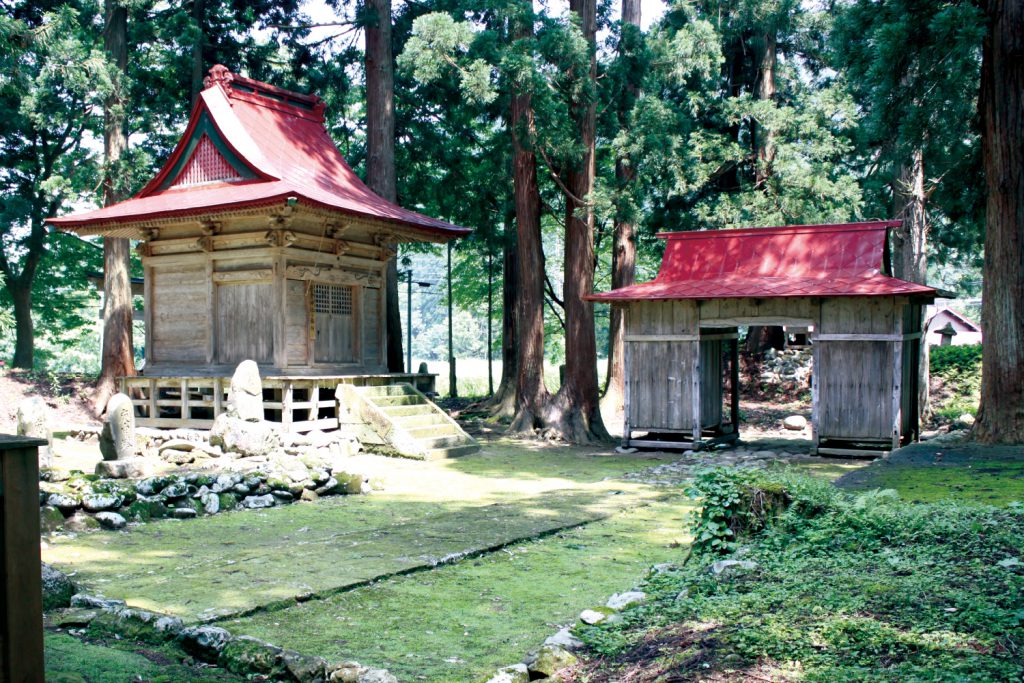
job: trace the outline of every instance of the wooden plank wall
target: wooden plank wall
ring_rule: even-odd
[[[289,365],[307,365],[309,357],[309,349],[308,338],[310,327],[308,292],[309,283],[299,280],[287,280],[286,317],[286,331],[287,359]]]
[[[723,366],[722,362],[723,340],[704,340],[700,342],[701,402],[700,415],[702,428],[711,428],[719,426],[722,420]]]
[[[898,308],[892,298],[877,297],[869,298],[832,298],[821,303],[820,324],[815,336],[818,347],[815,371],[818,406],[818,438],[887,440],[892,438],[895,416],[893,396],[897,389],[895,367],[897,347],[902,346],[902,335],[896,332],[902,328],[902,307]]]
[[[654,430],[687,431],[693,429],[693,378],[696,367],[698,336],[696,304],[688,301],[638,302],[628,308],[625,347],[629,372],[626,378],[628,402],[626,419],[631,430]]]
[[[208,330],[207,278],[204,264],[150,269],[151,279],[152,302],[147,302],[152,329],[149,334],[152,360],[158,362],[205,362]]]
[[[250,358],[258,363],[274,363],[274,349],[275,307],[271,305],[274,288],[272,283],[264,284],[251,284],[221,285],[217,287],[217,331],[216,342],[218,363],[234,364]]]

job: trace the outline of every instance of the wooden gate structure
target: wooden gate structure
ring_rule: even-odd
[[[785,325],[809,329],[813,353],[812,396],[814,450],[821,453],[855,455],[884,453],[918,436],[918,386],[923,305],[934,299],[935,289],[888,276],[887,230],[901,224],[895,221],[659,234],[668,241],[659,274],[655,280],[588,297],[625,308],[625,388],[624,445],[696,449],[711,442],[738,438],[738,335],[740,326]],[[732,393],[728,415],[723,409],[724,363],[730,367]]]
[[[406,209],[373,193],[353,172],[325,129],[324,105],[318,97],[286,90],[234,74],[219,65],[212,68],[181,139],[162,169],[135,197],[97,210],[48,219],[51,225],[86,236],[102,235],[137,240],[144,272],[145,376],[122,379],[122,387],[132,392],[141,423],[156,427],[207,427],[222,408],[225,387],[238,362],[255,359],[264,378],[267,413],[296,431],[338,426],[334,389],[344,383],[373,386],[398,382],[432,391],[433,375],[389,374],[386,360],[385,277],[397,242],[445,242],[471,231]]]

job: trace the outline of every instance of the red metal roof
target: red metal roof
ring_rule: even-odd
[[[934,295],[934,288],[897,279],[881,273],[888,228],[900,225],[900,221],[778,227],[658,234],[668,241],[659,274],[654,281],[592,295],[587,299],[606,302],[619,302],[641,300],[918,295]]]
[[[175,151],[155,178],[136,197],[98,210],[52,218],[48,222],[56,226],[97,235],[117,228],[118,224],[158,218],[213,213],[282,202],[289,197],[296,197],[300,203],[374,220],[380,220],[443,239],[468,234],[470,230],[403,208],[375,194],[350,168],[324,128],[323,105],[318,97],[295,93],[230,73],[224,66],[214,67],[191,115],[190,122]],[[223,143],[224,153],[211,156],[206,135],[196,138],[197,130],[209,125]],[[225,165],[238,171],[242,177],[219,182],[201,182],[207,173],[225,172]]]

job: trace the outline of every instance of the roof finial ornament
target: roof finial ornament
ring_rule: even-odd
[[[209,71],[209,75],[203,80],[204,88],[208,88],[212,87],[216,84],[220,84],[221,86],[226,88],[235,77],[226,66],[219,64],[212,67]]]

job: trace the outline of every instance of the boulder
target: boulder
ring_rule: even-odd
[[[592,609],[588,609],[584,610],[580,613],[579,618],[584,624],[593,625],[599,624],[608,621],[609,617],[616,611],[605,607],[606,608]]]
[[[47,611],[58,608],[69,607],[76,591],[73,583],[69,577],[62,572],[45,563],[42,563],[42,593],[43,609]]]
[[[967,412],[958,416],[952,426],[957,429],[971,429],[975,422],[975,417]]]
[[[245,360],[237,366],[231,380],[228,398],[228,414],[243,421],[254,422],[259,422],[264,420],[262,384],[257,363],[251,360]]]
[[[169,450],[160,453],[160,457],[168,463],[176,465],[184,465],[192,463],[196,460],[196,453],[201,453],[201,451],[191,451]]]
[[[231,672],[243,675],[254,674],[261,674],[271,677],[277,677],[285,672],[284,667],[280,660],[283,649],[249,636],[239,636],[233,638],[228,642],[220,653],[218,662],[221,666]]]
[[[398,683],[398,679],[391,673],[384,669],[380,669],[368,668],[357,678],[357,683]]]
[[[787,430],[796,431],[800,431],[806,428],[808,424],[808,422],[806,418],[800,415],[792,415],[785,418],[783,422],[783,427]]]
[[[121,460],[133,457],[136,453],[134,405],[129,397],[121,392],[111,398],[107,405],[105,418],[99,441],[100,450],[104,460]]]
[[[246,496],[241,502],[242,506],[248,509],[260,509],[272,507],[276,504],[277,501],[271,493],[266,495],[256,496]]]
[[[74,494],[66,493],[53,493],[48,496],[47,501],[48,505],[55,507],[65,514],[71,514],[81,505],[81,501],[80,497]]]
[[[612,595],[606,603],[607,607],[617,611],[621,611],[635,605],[643,603],[646,599],[646,594],[641,591],[630,591]]]
[[[50,533],[62,529],[64,522],[64,516],[58,508],[49,505],[45,505],[40,508],[40,528],[43,533]]]
[[[215,420],[210,432],[210,443],[223,449],[224,453],[233,453],[241,457],[265,456],[277,449],[280,443],[280,437],[276,428],[268,422],[258,422],[246,421],[223,412]]]
[[[101,477],[116,479],[135,479],[147,476],[151,470],[149,462],[145,458],[139,457],[130,457],[125,459],[109,460],[103,460],[97,463],[95,474]]]
[[[103,596],[91,595],[84,593],[77,593],[71,597],[70,603],[71,607],[78,608],[100,609],[109,611],[124,608],[126,604],[123,600],[107,598]]]
[[[302,654],[294,651],[286,650],[281,653],[280,660],[291,679],[303,683],[324,683],[327,679],[327,661],[321,657]]]
[[[72,532],[82,532],[100,529],[100,523],[92,516],[80,511],[79,511],[66,519],[64,523],[64,530]]]
[[[530,677],[529,672],[526,665],[522,663],[517,664],[501,668],[495,675],[488,679],[486,683],[529,683]]]
[[[332,666],[328,672],[328,680],[332,683],[358,683],[360,675],[368,669],[354,661],[347,661]]]
[[[182,629],[178,637],[186,651],[204,661],[213,662],[217,661],[221,653],[231,639],[230,633],[223,628],[212,626],[194,626]]]
[[[565,627],[553,635],[547,638],[544,642],[545,645],[554,645],[571,652],[575,652],[583,647],[584,643],[572,633],[571,627]]]
[[[539,650],[530,654],[524,662],[532,679],[552,676],[559,671],[577,663],[578,658],[570,652],[556,645],[543,645]]]
[[[123,516],[115,512],[111,512],[100,512],[95,515],[96,519],[103,528],[114,530],[123,529],[126,525],[126,521]]]
[[[82,627],[86,626],[97,617],[102,614],[102,610],[94,608],[67,608],[61,610],[50,618],[52,625],[58,628],[63,628]]]
[[[196,510],[190,507],[180,507],[174,509],[172,512],[172,516],[176,519],[191,519],[197,517],[198,514]]]
[[[203,506],[205,514],[211,515],[220,512],[220,501],[219,494],[209,492],[204,494],[203,494],[200,500]]]
[[[82,500],[82,506],[86,511],[93,512],[98,512],[115,509],[121,506],[123,502],[123,498],[117,494],[97,492],[94,492],[83,495]]]

